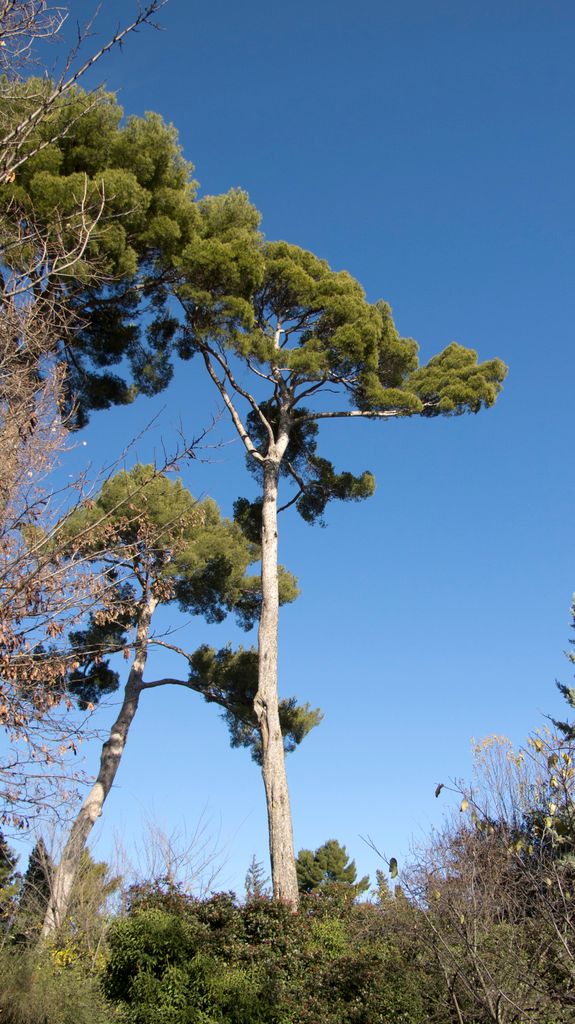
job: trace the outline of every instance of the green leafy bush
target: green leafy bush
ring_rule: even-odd
[[[104,990],[126,1024],[388,1024],[426,1024],[430,1017],[428,965],[409,948],[414,933],[408,921],[392,920],[393,914],[373,904],[354,905],[332,893],[307,896],[296,915],[286,905],[266,899],[254,899],[240,907],[232,894],[221,894],[206,901],[193,900],[177,890],[156,888],[132,892],[127,916],[114,922],[109,935],[109,958],[104,978]],[[408,904],[400,913],[412,914]]]

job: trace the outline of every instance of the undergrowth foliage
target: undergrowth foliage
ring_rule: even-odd
[[[19,883],[10,847],[3,847],[5,909],[0,956],[0,1019],[7,1024],[314,1024],[572,1024],[575,1005],[575,878],[573,854],[573,748],[565,738],[542,729],[519,751],[502,737],[491,737],[476,745],[476,768],[472,784],[455,789],[459,807],[412,866],[402,870],[393,890],[381,870],[366,902],[357,900],[366,880],[356,883],[354,861],[347,863],[346,849],[333,839],[300,860],[307,883],[298,912],[267,895],[253,861],[246,901],[224,892],[199,900],[168,878],[132,886],[123,897],[120,910],[108,918],[107,899],[119,882],[106,876],[105,866],[89,863],[83,889],[74,898],[66,926],[38,946],[26,877]],[[390,861],[392,884],[398,868]]]
[[[103,985],[107,997],[121,1008],[121,1019],[132,1024],[148,1022],[228,1021],[240,1024],[251,1022],[299,1021],[303,1024],[395,1020],[409,1024],[428,1020],[430,985],[425,983],[425,964],[414,955],[409,969],[404,962],[414,935],[409,920],[411,909],[406,905],[404,926],[399,934],[389,913],[385,920],[377,904],[351,906],[336,888],[331,896],[306,896],[296,916],[286,905],[266,899],[252,899],[242,907],[232,894],[221,894],[201,903],[175,890],[155,889],[132,892],[127,917],[115,922],[109,934],[109,957]]]

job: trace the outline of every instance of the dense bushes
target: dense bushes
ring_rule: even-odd
[[[405,904],[403,928],[397,929],[396,913],[373,904],[355,906],[340,892],[307,898],[297,916],[283,905],[262,899],[239,906],[232,895],[219,895],[202,903],[177,892],[156,890],[134,892],[127,916],[114,922],[109,935],[109,956],[104,978],[105,995],[121,1010],[121,1019],[132,1024],[257,1024],[299,1022],[303,1024],[381,1024],[388,1021],[415,1024],[429,1020],[430,989],[425,976],[426,961],[411,944],[416,935],[410,923],[411,909]]]
[[[120,884],[86,854],[66,922],[50,943],[38,944],[38,927],[47,897],[49,860],[37,850],[23,879],[15,873],[15,858],[4,842],[0,927],[0,1024],[572,1024],[575,1014],[575,743],[544,730],[517,752],[508,741],[494,736],[477,744],[473,783],[457,791],[459,806],[409,868],[404,868],[394,894],[380,870],[371,902],[357,902],[357,884],[331,867],[338,880],[322,875],[317,891],[303,894],[299,913],[269,898],[253,864],[248,876],[248,899],[242,904],[229,892],[199,901],[168,881],[131,887],[121,901],[122,909],[111,916],[109,898]]]
[[[16,926],[4,934],[0,957],[0,1021],[4,1024],[491,1024],[570,1024],[575,1004],[570,939],[574,920],[565,889],[565,915],[548,917],[554,904],[544,875],[544,904],[533,903],[531,889],[509,882],[517,874],[512,854],[501,856],[499,829],[489,833],[464,825],[436,836],[434,858],[404,877],[408,895],[399,885],[392,895],[379,872],[376,901],[357,903],[351,888],[334,883],[304,897],[298,914],[264,896],[241,904],[226,892],[201,901],[166,883],[132,888],[106,931],[106,913],[96,912],[88,929],[77,914],[49,945],[39,946]],[[571,862],[559,865],[564,878]]]

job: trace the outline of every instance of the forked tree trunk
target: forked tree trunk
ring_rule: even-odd
[[[93,785],[85,799],[71,829],[59,863],[51,880],[51,894],[41,934],[42,938],[47,937],[63,924],[69,908],[73,886],[78,873],[83,851],[95,822],[102,813],[103,806],[112,786],[124,752],[130,727],[137,710],[142,687],[142,679],[147,656],[147,643],[151,619],[158,601],[150,596],[143,605],[138,618],[136,639],[135,656],[126,685],[121,710],[102,749],[99,772]]]
[[[267,803],[271,868],[274,897],[297,908],[299,897],[294,852],[291,815],[282,732],[280,726],[278,703],[278,634],[279,612],[277,506],[279,466],[283,452],[280,446],[269,453],[264,463],[262,526],[262,604],[259,628],[259,650],[258,691],[254,704],[262,741],[262,771]]]

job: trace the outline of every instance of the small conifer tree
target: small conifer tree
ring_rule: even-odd
[[[369,887],[369,879],[367,875],[357,881],[357,872],[354,860],[349,860],[346,848],[334,839],[329,839],[314,852],[304,849],[300,850],[296,862],[299,891],[307,893],[320,892],[330,885],[338,885],[359,895]]]
[[[256,858],[255,853],[250,862],[245,879],[245,888],[246,902],[263,899],[269,896],[268,878],[261,863]]]
[[[27,869],[23,876],[14,928],[14,933],[17,940],[33,943],[38,939],[51,896],[54,865],[43,839],[39,838],[31,852]]]

